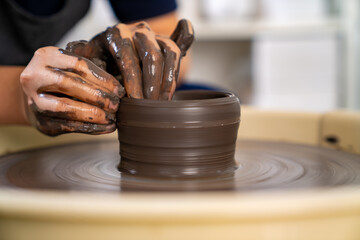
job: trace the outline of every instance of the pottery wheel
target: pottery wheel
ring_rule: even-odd
[[[249,141],[238,141],[235,158],[238,165],[237,170],[232,174],[210,178],[195,179],[167,179],[145,178],[122,174],[116,169],[119,162],[118,141],[102,141],[71,144],[16,153],[0,157],[0,187],[5,188],[77,191],[109,191],[115,192],[140,190],[181,191],[225,190],[232,191],[321,187],[332,187],[348,185],[356,185],[360,187],[360,156],[329,149],[284,143]]]

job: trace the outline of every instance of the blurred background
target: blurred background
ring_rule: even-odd
[[[343,108],[360,110],[360,38],[360,0],[304,0],[300,1],[294,0],[177,0],[179,17],[191,20],[195,28],[196,40],[192,48],[192,66],[186,78],[189,83],[203,84],[217,88],[230,90],[239,96],[242,103],[266,109],[323,112],[339,108]],[[107,0],[93,0],[91,9],[85,18],[68,34],[57,45],[63,48],[68,41],[90,38],[107,27],[117,22]]]

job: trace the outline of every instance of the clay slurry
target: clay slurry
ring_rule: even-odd
[[[194,41],[194,31],[191,22],[185,19],[181,19],[178,23],[173,33],[170,37],[157,35],[151,30],[149,25],[145,22],[141,22],[130,24],[118,24],[97,35],[88,42],[83,40],[71,42],[67,44],[66,50],[74,54],[88,59],[103,70],[105,70],[111,74],[124,84],[128,98],[162,100],[171,100],[175,90],[178,79],[181,59]]]
[[[141,177],[120,172],[116,169],[119,159],[117,141],[110,141],[79,143],[21,152],[0,157],[0,187],[7,187],[13,189],[33,189],[75,191],[110,192],[137,191],[200,191],[211,190],[242,191],[272,189],[317,188],[323,187],[330,188],[342,186],[360,186],[360,156],[330,149],[292,144],[272,142],[246,141],[237,141],[235,158],[239,167],[233,173],[205,178],[181,179],[158,178],[152,177]],[[161,165],[162,171],[167,171],[167,165]]]

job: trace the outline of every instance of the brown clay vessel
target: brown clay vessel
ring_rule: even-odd
[[[140,176],[151,177],[192,178],[218,176],[231,173],[236,169],[234,157],[238,128],[240,123],[240,104],[238,98],[231,93],[211,91],[180,91],[175,93],[172,101],[168,101],[141,99],[132,99],[126,98],[122,99],[117,116],[117,122],[121,160],[119,166],[121,172]]]

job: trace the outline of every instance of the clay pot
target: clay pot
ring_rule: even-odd
[[[125,98],[121,100],[117,117],[117,121],[121,160],[119,166],[120,172],[141,176],[187,178],[217,176],[232,173],[236,168],[234,157],[237,134],[240,121],[240,106],[238,98],[231,93],[210,91],[180,91],[175,93],[173,101],[160,101],[144,99],[142,100]]]

